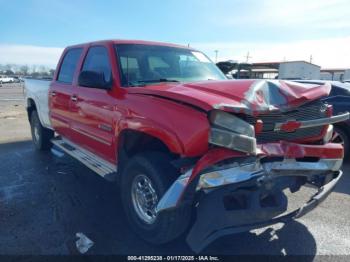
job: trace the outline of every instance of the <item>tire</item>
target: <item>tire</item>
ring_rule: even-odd
[[[350,142],[348,134],[343,129],[339,127],[335,127],[334,130],[334,134],[332,140],[332,142],[337,143],[342,143],[344,147],[344,161],[349,161],[349,156],[350,146],[349,142]]]
[[[180,236],[187,228],[190,221],[191,211],[191,207],[182,207],[168,211],[164,211],[156,215],[156,217],[147,222],[144,217],[140,216],[140,212],[135,204],[135,185],[140,183],[135,183],[140,177],[149,179],[151,186],[157,196],[158,202],[178,175],[175,169],[170,163],[170,157],[164,153],[154,152],[146,152],[137,155],[128,160],[125,167],[122,172],[121,183],[121,196],[122,202],[126,215],[131,226],[135,233],[147,242],[154,244],[161,244],[169,242]]]
[[[30,122],[31,128],[32,140],[36,149],[40,151],[42,151],[50,149],[52,145],[50,140],[54,137],[54,133],[52,130],[45,128],[42,126],[36,110],[35,110],[31,112]]]

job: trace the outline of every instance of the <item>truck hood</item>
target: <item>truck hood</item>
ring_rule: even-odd
[[[303,84],[289,81],[271,80],[225,80],[223,81],[208,81],[178,84],[179,83],[163,83],[141,87],[129,88],[127,92],[136,94],[151,95],[168,99],[188,104],[202,109],[206,111],[217,109],[256,116],[257,115],[274,111],[287,111],[291,109],[302,105],[306,103],[328,95],[331,89],[330,84],[318,85]]]

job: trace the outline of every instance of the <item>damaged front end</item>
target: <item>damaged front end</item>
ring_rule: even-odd
[[[194,251],[198,252],[210,243],[221,236],[249,230],[300,217],[309,212],[327,197],[343,174],[340,170],[343,158],[343,145],[329,143],[332,131],[332,123],[349,119],[349,113],[333,117],[329,116],[310,122],[297,121],[282,123],[276,123],[276,130],[287,129],[289,133],[301,128],[308,128],[312,126],[324,126],[323,138],[318,143],[306,144],[284,141],[257,144],[256,134],[263,129],[263,124],[259,122],[254,126],[241,119],[226,112],[215,111],[209,115],[212,126],[209,143],[216,146],[211,149],[191,168],[176,180],[158,203],[157,208],[158,213],[178,208],[196,208],[196,218],[187,237],[187,242]],[[297,210],[287,211],[289,199],[285,193],[286,188],[293,194],[305,185],[316,188],[317,192]]]

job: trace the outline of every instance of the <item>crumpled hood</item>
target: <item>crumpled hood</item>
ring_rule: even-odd
[[[287,111],[291,109],[302,105],[306,103],[328,95],[331,89],[330,84],[318,85],[303,84],[289,81],[275,80],[227,80],[225,81],[207,81],[183,84],[171,83],[162,83],[158,85],[151,85],[143,87],[137,87],[128,89],[129,93],[152,95],[190,104],[207,111],[214,109],[219,109],[227,111],[252,115],[257,115],[274,111]]]

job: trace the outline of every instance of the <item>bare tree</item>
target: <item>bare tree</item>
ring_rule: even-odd
[[[55,72],[55,70],[54,69],[50,69],[49,72],[50,77],[54,77],[53,76]]]
[[[28,75],[29,67],[26,65],[24,65],[20,67],[20,73],[25,76]]]

